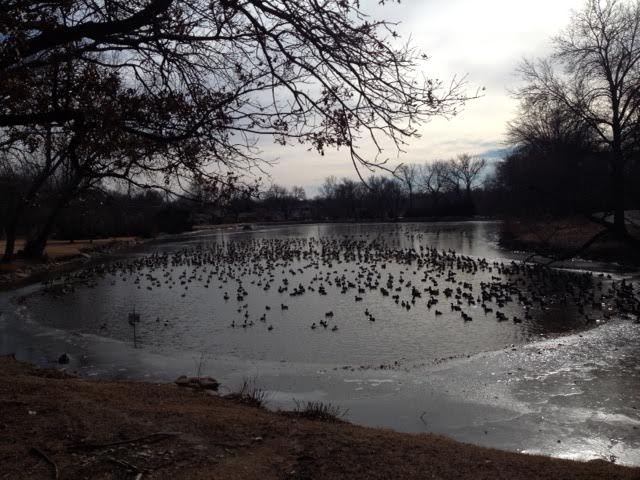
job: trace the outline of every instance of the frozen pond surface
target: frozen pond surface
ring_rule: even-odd
[[[148,247],[111,263],[59,281],[46,293],[34,286],[1,298],[0,353],[16,352],[19,358],[46,364],[63,352],[70,352],[73,370],[106,377],[170,380],[183,373],[194,374],[199,366],[232,390],[246,378],[255,378],[258,385],[269,391],[269,407],[289,408],[295,400],[324,400],[348,409],[349,421],[413,432],[432,432],[487,446],[580,459],[601,458],[640,465],[640,325],[616,318],[621,304],[637,296],[637,287],[622,274],[608,277],[580,272],[543,273],[509,263],[518,256],[497,248],[495,223],[476,222],[443,224],[297,226],[242,233],[201,234],[175,243]],[[141,348],[133,349],[127,315],[134,308],[143,315],[138,330]],[[19,294],[28,298],[22,306],[8,298]]]

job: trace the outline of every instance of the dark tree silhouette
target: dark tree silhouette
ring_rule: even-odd
[[[626,235],[625,212],[625,170],[640,116],[640,37],[640,2],[636,0],[612,0],[604,2],[597,0],[588,0],[581,11],[575,12],[567,29],[554,39],[555,51],[551,58],[537,62],[525,62],[520,69],[527,85],[517,92],[518,97],[530,103],[546,102],[561,105],[591,128],[610,153],[611,177],[611,194],[614,205],[614,221],[610,227],[618,234]]]
[[[402,164],[397,170],[397,175],[407,192],[408,196],[408,211],[411,215],[413,211],[413,206],[414,192],[416,189],[419,178],[419,170],[417,166],[413,164]]]
[[[358,1],[248,0],[72,0],[61,2],[6,0],[0,7],[0,26],[4,33],[0,39],[0,147],[28,152],[47,150],[45,132],[54,131],[61,163],[75,163],[76,186],[67,190],[71,199],[82,185],[110,178],[139,185],[173,190],[197,177],[224,185],[230,171],[236,174],[256,166],[261,160],[255,139],[266,136],[279,143],[300,142],[323,153],[326,148],[347,148],[356,167],[379,165],[375,154],[367,158],[357,146],[366,139],[381,151],[380,142],[386,137],[399,149],[416,131],[418,124],[435,115],[453,115],[467,98],[458,80],[444,87],[437,80],[421,79],[418,69],[423,57],[407,45],[399,45],[393,22],[372,20],[362,12]],[[55,175],[57,169],[49,170],[45,154],[39,173]],[[97,139],[107,131],[109,140],[99,141],[99,152],[89,154]],[[39,181],[35,180],[25,199],[37,195]],[[38,255],[42,241],[31,250]],[[123,155],[125,145],[135,153]]]
[[[461,154],[449,162],[448,175],[450,179],[456,185],[461,185],[465,193],[465,201],[468,207],[472,207],[472,190],[474,186],[478,181],[482,172],[486,165],[486,160],[478,157],[473,157],[467,154]]]
[[[449,187],[451,183],[449,177],[449,166],[447,162],[442,160],[436,161],[424,164],[421,170],[421,189],[432,197],[435,208],[437,209],[440,198]]]
[[[504,189],[508,190],[510,201],[508,207],[512,212],[519,208],[522,215],[543,213],[562,215],[584,213],[598,209],[607,208],[608,189],[602,187],[602,177],[606,177],[606,165],[603,161],[595,133],[582,118],[574,114],[563,105],[551,101],[533,103],[522,101],[517,118],[508,124],[508,140],[515,150],[498,167],[498,179]]]
[[[360,11],[358,1],[331,1],[309,2],[300,0],[202,1],[153,0],[132,2],[122,0],[47,2],[13,0],[3,4],[0,20],[7,34],[0,43],[0,73],[6,97],[0,117],[0,125],[14,125],[71,121],[85,112],[72,106],[53,105],[33,111],[10,111],[17,80],[28,86],[44,65],[58,65],[62,59],[103,66],[126,78],[129,88],[142,89],[152,96],[179,98],[203,107],[197,122],[192,117],[195,111],[160,124],[122,125],[134,133],[170,140],[197,132],[203,123],[217,119],[219,125],[239,135],[259,133],[272,135],[283,141],[293,138],[309,142],[321,151],[328,146],[352,146],[362,133],[375,140],[382,133],[400,145],[405,137],[415,134],[416,123],[432,115],[453,114],[464,99],[456,82],[451,89],[445,89],[435,80],[417,81],[418,54],[408,47],[396,47],[394,24],[370,19]],[[351,154],[356,161],[369,162],[353,148]]]

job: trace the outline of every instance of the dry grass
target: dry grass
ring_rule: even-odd
[[[64,241],[50,241],[45,251],[46,258],[42,260],[33,260],[17,257],[9,263],[0,263],[0,290],[4,290],[16,288],[32,283],[42,281],[53,274],[57,274],[77,268],[79,264],[85,260],[81,255],[107,251],[127,247],[138,241],[135,237],[111,237],[94,240],[79,240],[74,242]],[[24,246],[24,240],[18,240],[16,252]],[[4,250],[5,241],[0,241],[0,257]]]
[[[568,217],[538,220],[506,221],[502,224],[501,241],[505,247],[514,249],[534,251],[540,254],[555,257],[577,254],[579,257],[602,261],[613,261],[624,263],[636,264],[640,262],[640,252],[627,243],[608,236],[599,239],[584,250],[582,246],[606,228],[583,217]],[[640,239],[640,229],[633,225],[628,225],[629,233],[636,238]]]
[[[294,410],[290,412],[280,412],[285,415],[323,422],[333,423],[344,422],[343,418],[348,414],[348,410],[327,402],[315,401],[299,402],[301,401],[294,400],[295,406]]]
[[[66,258],[76,256],[84,252],[88,252],[93,249],[117,242],[125,242],[134,241],[136,237],[111,237],[102,239],[88,240],[77,240],[73,242],[68,241],[52,240],[48,242],[45,253],[48,258],[55,260],[55,259]],[[16,243],[16,252],[24,247],[25,239],[18,239]],[[6,241],[0,240],[0,252],[4,252]]]
[[[41,451],[59,469],[59,477],[68,480],[84,478],[98,479],[135,478],[141,474],[143,479],[279,479],[492,479],[640,479],[640,470],[621,467],[603,461],[584,463],[511,453],[462,444],[449,439],[432,435],[412,435],[355,426],[347,423],[325,423],[281,415],[201,392],[183,390],[174,385],[68,378],[55,371],[43,370],[5,358],[0,360],[0,479],[53,479],[53,465],[33,449]]]
[[[603,227],[592,222],[586,219],[573,217],[569,218],[539,221],[515,222],[505,222],[503,227],[504,231],[509,233],[522,242],[529,244],[562,249],[567,249],[576,248],[604,229]]]
[[[258,386],[255,379],[244,379],[238,391],[226,395],[227,398],[237,401],[240,403],[254,407],[260,408],[264,408],[268,399],[268,392]]]

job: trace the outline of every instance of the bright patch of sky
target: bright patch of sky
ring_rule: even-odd
[[[551,52],[551,38],[567,25],[572,9],[580,9],[584,4],[584,0],[435,0],[402,0],[402,3],[379,6],[377,0],[365,0],[362,9],[375,18],[384,18],[401,23],[396,30],[405,38],[411,38],[412,44],[429,55],[430,59],[425,65],[425,76],[446,81],[455,76],[467,76],[471,94],[479,87],[486,87],[482,97],[468,103],[459,115],[451,119],[435,118],[421,128],[421,137],[411,140],[404,153],[386,152],[392,159],[392,163],[422,163],[466,153],[493,158],[500,157],[505,147],[506,124],[517,114],[517,103],[508,93],[520,83],[515,70],[522,59],[546,56]],[[346,151],[328,151],[324,157],[298,146],[290,147],[262,145],[264,155],[270,159],[277,159],[277,164],[268,170],[272,181],[285,186],[302,185],[312,196],[328,175],[356,178],[356,173]]]

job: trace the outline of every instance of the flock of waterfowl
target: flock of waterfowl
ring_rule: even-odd
[[[421,317],[434,320],[444,318],[462,322],[533,322],[548,309],[571,310],[583,325],[599,322],[616,314],[639,316],[640,306],[637,287],[625,280],[615,281],[606,275],[553,269],[530,263],[496,261],[464,255],[452,250],[437,250],[426,245],[420,234],[404,232],[412,247],[404,247],[382,235],[367,234],[304,238],[274,238],[221,240],[94,266],[58,278],[48,284],[47,292],[62,295],[79,288],[94,288],[101,282],[126,282],[136,289],[151,291],[158,290],[187,299],[195,289],[204,289],[212,304],[233,305],[233,316],[223,319],[229,328],[243,330],[261,326],[268,332],[278,328],[278,320],[289,308],[289,304],[313,296],[326,297],[326,310],[297,320],[307,324],[310,331],[339,331],[344,322],[361,320],[371,323],[394,320],[387,313],[383,316],[374,308],[382,302],[395,307],[397,316],[419,313]],[[351,300],[352,308],[334,313],[337,295]],[[170,326],[169,321],[157,317],[159,325]],[[279,303],[272,303],[276,292]]]

